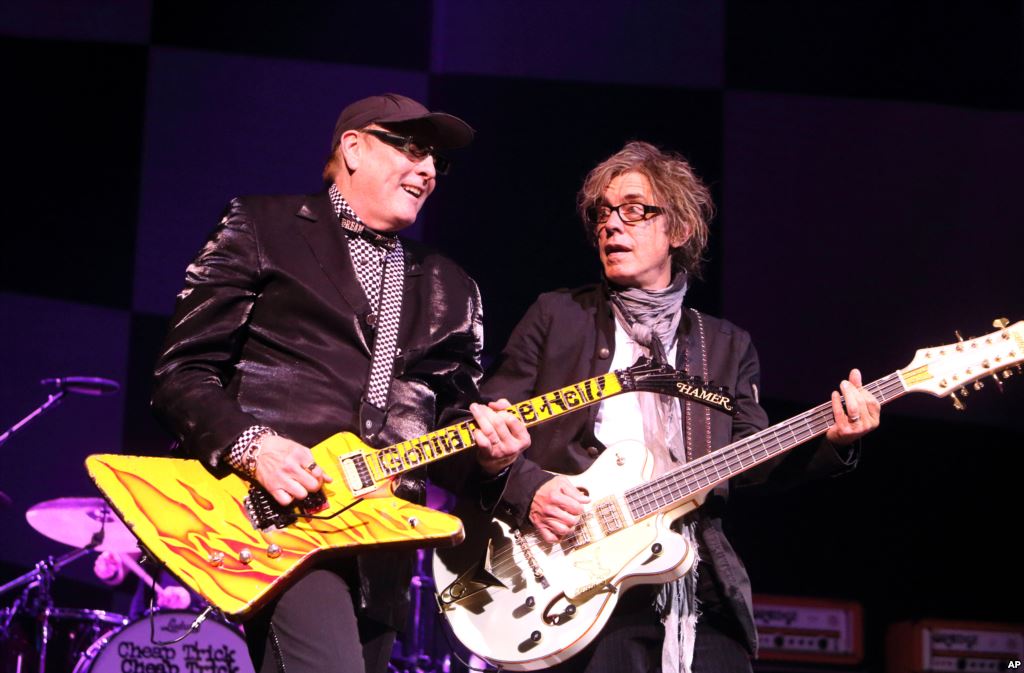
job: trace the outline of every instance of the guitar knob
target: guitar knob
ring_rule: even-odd
[[[662,543],[654,543],[651,548],[651,553],[655,556],[661,556],[663,549]]]
[[[576,612],[576,606],[570,604],[570,605],[566,607],[565,611],[564,611],[566,615],[571,616],[573,616]]]
[[[541,632],[535,629],[530,636],[530,640],[535,643],[540,642],[542,638]]]
[[[525,603],[526,607],[531,608],[535,606],[536,602],[535,598],[533,596],[529,596],[525,599]]]
[[[270,544],[267,549],[267,556],[270,558],[277,558],[281,556],[283,552],[282,548],[276,544]]]

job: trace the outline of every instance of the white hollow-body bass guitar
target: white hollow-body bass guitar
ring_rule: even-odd
[[[522,671],[541,669],[566,660],[587,646],[602,630],[622,591],[636,585],[667,582],[686,575],[695,561],[695,552],[670,524],[700,506],[713,486],[825,433],[835,420],[828,402],[652,479],[653,460],[642,444],[626,441],[608,448],[586,472],[568,479],[592,498],[575,529],[558,543],[545,543],[531,526],[518,529],[499,519],[481,522],[481,530],[470,529],[470,540],[462,546],[436,553],[433,562],[438,602],[455,635],[467,648],[503,669]],[[909,366],[864,386],[883,404],[912,391],[941,396],[952,395],[957,408],[963,407],[955,392],[971,383],[980,388],[982,378],[993,377],[997,386],[1024,362],[1024,320],[1011,325],[1004,318],[993,323],[1001,329],[982,337],[918,351]]]

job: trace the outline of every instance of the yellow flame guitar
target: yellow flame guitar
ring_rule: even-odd
[[[263,489],[234,474],[217,479],[198,460],[109,454],[89,455],[85,465],[95,484],[150,555],[164,564],[181,582],[231,618],[243,618],[271,598],[319,554],[348,552],[384,545],[418,547],[458,544],[465,537],[461,521],[456,517],[394,497],[392,487],[397,475],[472,447],[474,423],[468,420],[379,450],[368,446],[352,433],[339,433],[312,447],[314,459],[334,481],[324,485],[317,507],[299,507],[278,511]],[[528,427],[624,392],[647,391],[691,397],[705,404],[721,406],[729,398],[698,379],[643,359],[630,368],[598,376],[531,399],[510,408]]]

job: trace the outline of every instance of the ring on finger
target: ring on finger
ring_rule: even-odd
[[[860,421],[860,417],[859,415],[849,416],[849,422],[852,423],[856,423]]]

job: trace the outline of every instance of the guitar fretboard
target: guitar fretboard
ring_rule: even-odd
[[[472,419],[439,429],[419,437],[377,450],[369,450],[364,453],[375,481],[379,481],[471,448],[476,445],[472,432],[478,427]],[[607,398],[627,391],[616,370],[538,396],[511,406],[508,411],[520,419],[528,427],[597,403]]]
[[[785,452],[798,445],[826,432],[834,423],[831,403],[825,403],[776,425],[733,443],[625,492],[625,500],[635,522],[656,512],[663,511],[691,499],[698,493]],[[906,378],[922,375],[920,369],[903,372],[896,372],[864,386],[883,404],[904,394],[907,390],[900,375]]]

